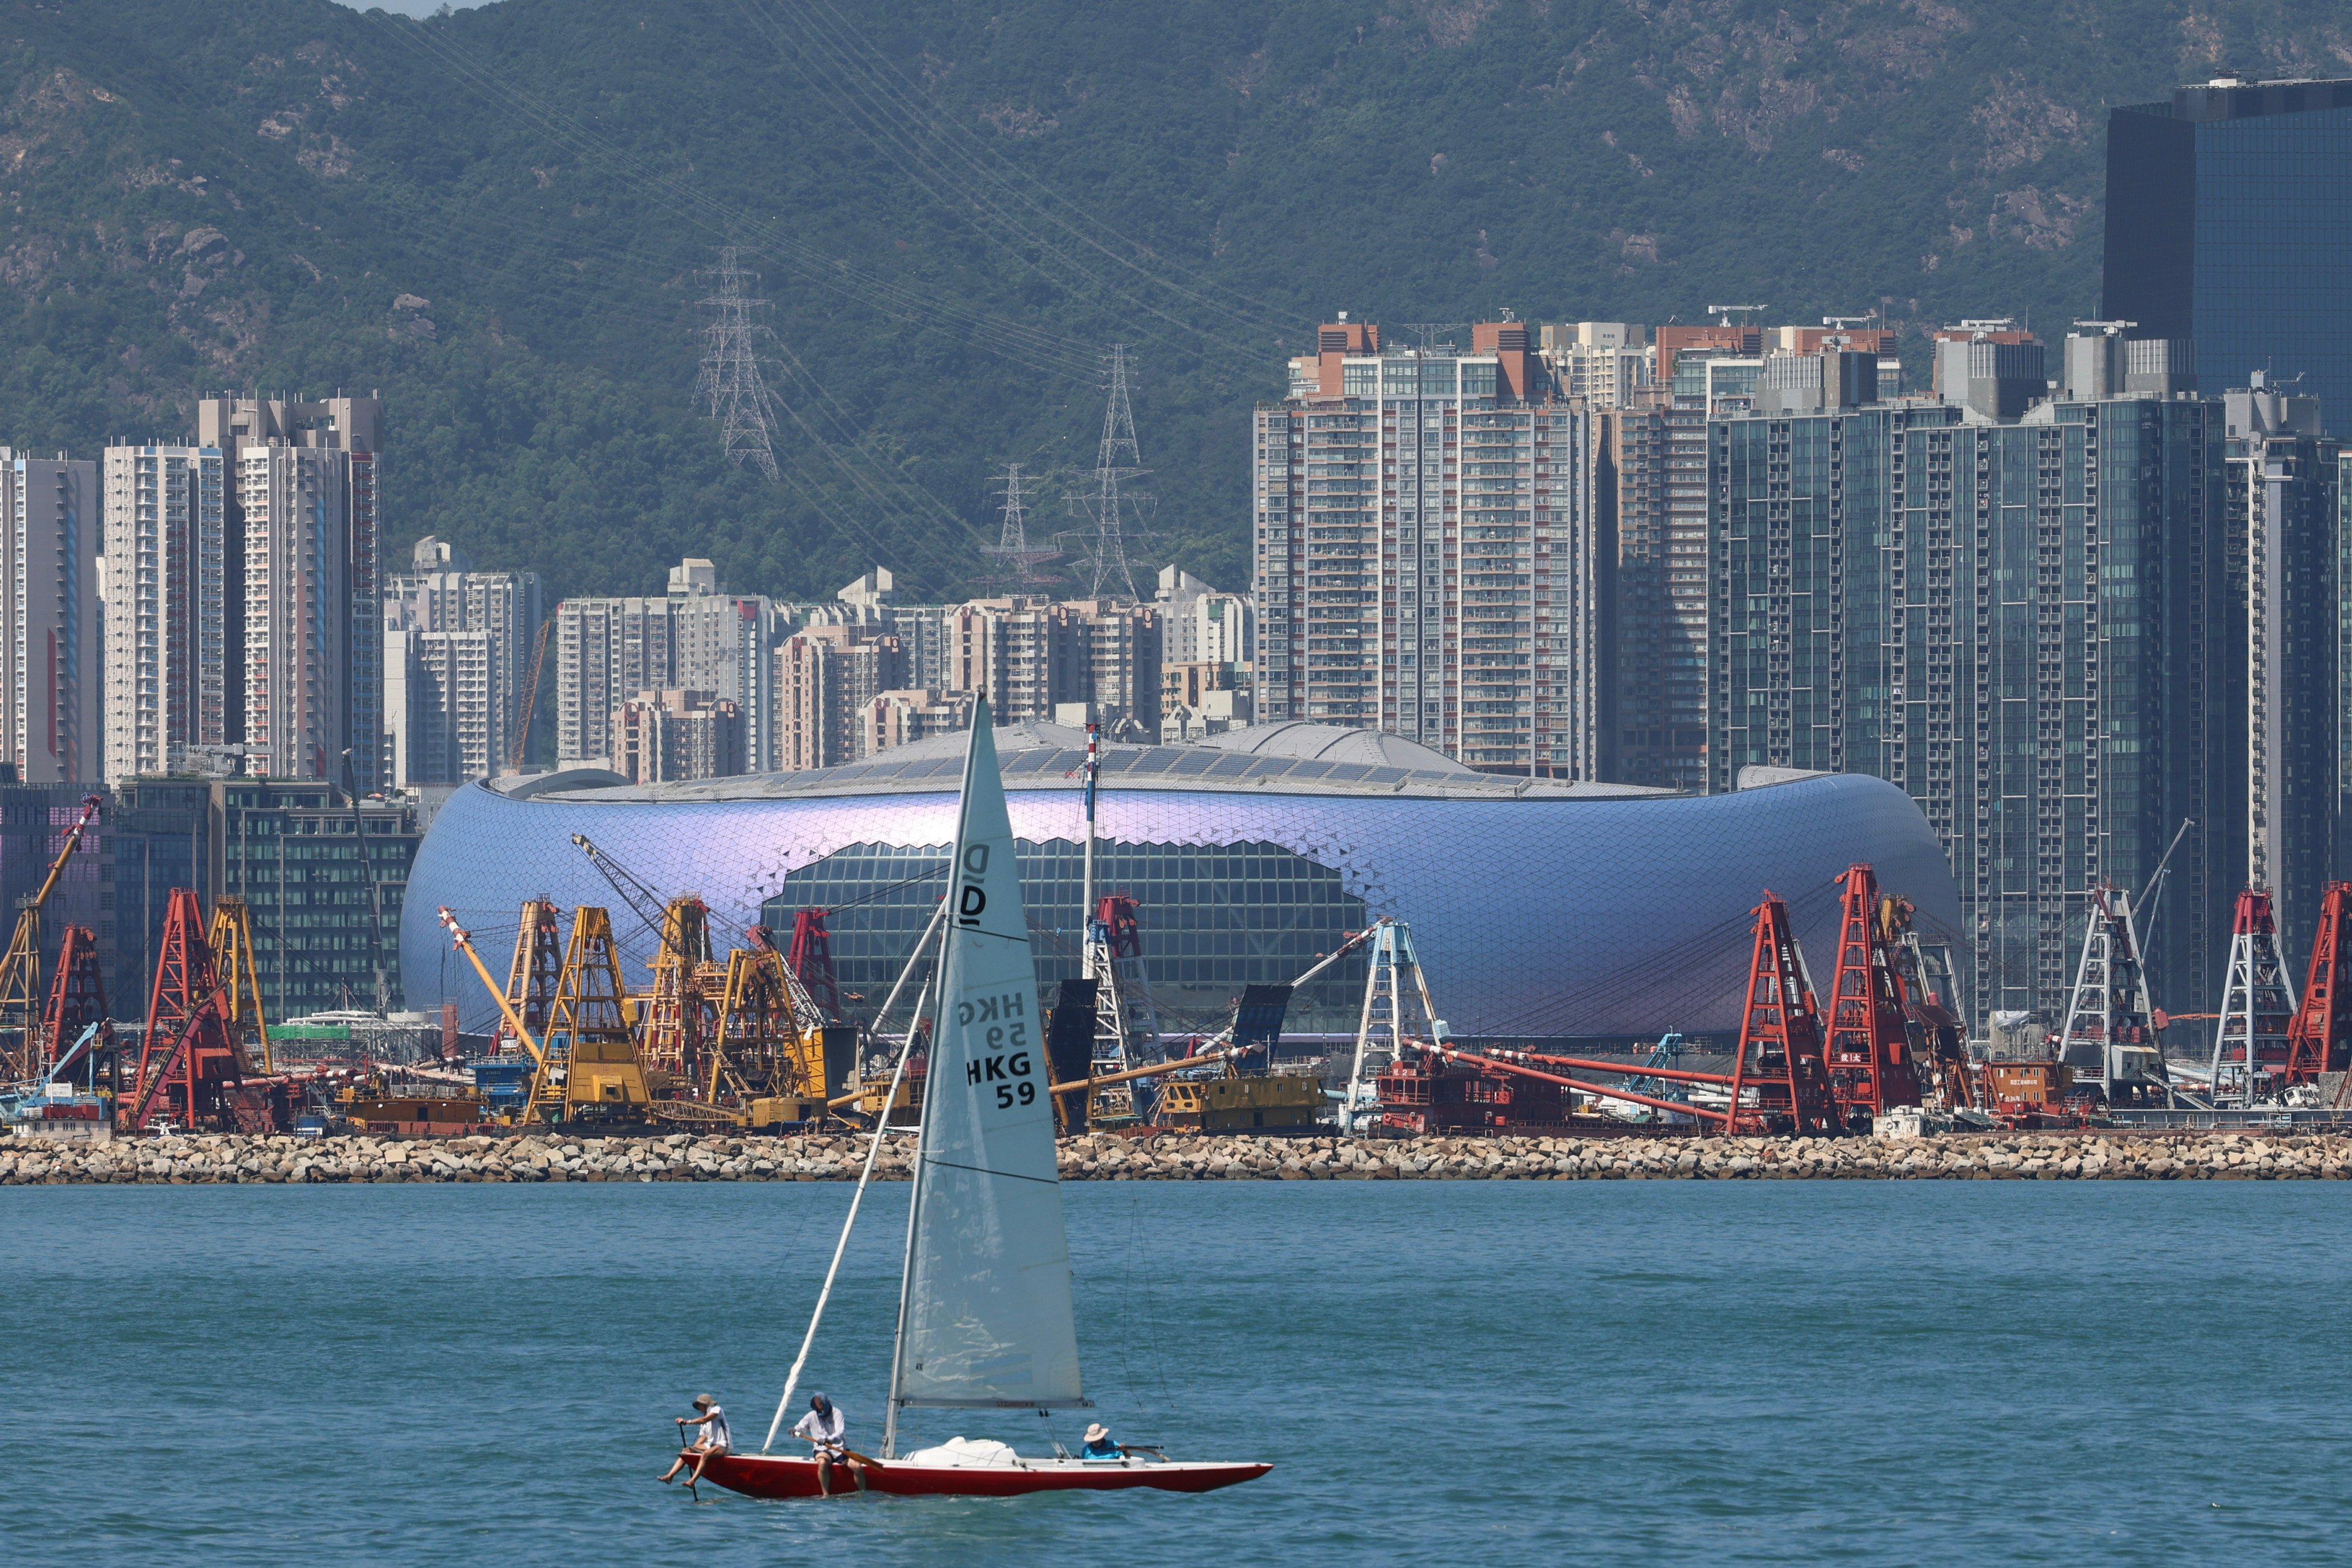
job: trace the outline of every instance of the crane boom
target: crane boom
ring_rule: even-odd
[[[9,949],[0,963],[0,1066],[10,1079],[33,1077],[44,1050],[40,1016],[45,998],[41,983],[41,910],[104,801],[102,795],[85,796],[79,816],[70,826],[37,891],[20,908]]]
[[[103,803],[103,797],[92,795],[85,797],[80,816],[69,829],[58,853],[52,862],[44,881],[26,908],[37,911],[43,906],[58,880],[66,865]]]
[[[528,756],[527,744],[535,711],[545,652],[550,630],[553,623],[552,617],[542,620],[537,634],[530,673],[525,685],[520,708],[515,739],[509,752],[509,767],[519,773]]]
[[[572,842],[583,852],[596,869],[646,924],[660,944],[667,941],[665,933],[667,900],[620,864],[583,834],[572,834]]]
[[[501,986],[494,980],[488,967],[471,942],[469,934],[458,924],[448,908],[441,907],[437,912],[439,922],[451,932],[455,948],[466,955],[498,1005],[506,1020],[542,1073],[548,1069],[549,1061],[544,1050],[530,1033]]]

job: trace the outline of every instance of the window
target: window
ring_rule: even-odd
[[[1097,891],[1128,893],[1138,900],[1147,972],[1163,1032],[1211,1032],[1223,1026],[1244,984],[1287,983],[1369,921],[1364,902],[1344,891],[1338,871],[1265,842],[1207,846],[1111,842],[1097,843]],[[772,931],[789,931],[796,909],[824,907],[836,976],[845,989],[864,994],[867,1012],[878,1005],[901,970],[940,894],[949,847],[855,845],[786,876],[783,893],[764,905],[762,918]],[[1082,845],[1059,839],[1018,845],[1024,893],[1040,985],[1049,992],[1080,970]],[[1363,984],[1363,963],[1352,959],[1337,965],[1291,1005],[1289,1028],[1352,1030]]]

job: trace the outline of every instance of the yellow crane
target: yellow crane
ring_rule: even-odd
[[[266,1075],[275,1074],[273,1053],[264,1014],[247,905],[243,898],[225,895],[215,900],[207,934],[222,991],[221,1011],[234,1042],[246,1058],[246,1069]]]
[[[497,1003],[507,1025],[532,1058],[536,1070],[525,1119],[535,1121],[575,1120],[584,1115],[622,1116],[643,1115],[650,1099],[623,1004],[607,911],[601,907],[583,906],[576,909],[570,944],[551,1011],[545,1041],[533,1035],[447,907],[440,908],[437,917]]]
[[[568,1120],[591,1109],[602,1116],[643,1115],[652,1098],[632,1026],[607,910],[599,905],[576,907],[570,941],[549,1024],[549,1037],[562,1041],[564,1059],[563,1111]]]
[[[499,1008],[507,1026],[533,1060],[535,1070],[531,1094],[523,1114],[526,1121],[546,1120],[541,1090],[542,1086],[554,1084],[555,1077],[550,1054],[528,1027],[504,989],[500,988],[472,943],[469,934],[457,921],[446,905],[437,910],[438,921],[451,933],[454,947],[467,957]]]
[[[0,964],[0,1052],[5,1052],[6,1078],[22,1080],[36,1076],[45,1055],[45,1043],[41,1038],[46,998],[41,982],[41,910],[104,801],[94,794],[84,798],[79,817],[70,826],[40,888],[20,910],[10,946]]]

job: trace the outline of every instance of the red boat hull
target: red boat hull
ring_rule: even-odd
[[[1033,1460],[1004,1467],[915,1466],[901,1462],[876,1462],[866,1468],[866,1490],[888,1495],[1007,1497],[1057,1490],[1109,1490],[1144,1489],[1194,1493],[1210,1491],[1257,1478],[1274,1468],[1267,1463],[1088,1462],[1071,1460]],[[815,1461],[805,1458],[730,1454],[711,1458],[702,1479],[744,1495],[772,1500],[822,1497]],[[825,1479],[833,1496],[856,1495],[858,1484],[849,1466],[837,1463]]]

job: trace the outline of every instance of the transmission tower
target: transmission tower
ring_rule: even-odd
[[[1129,364],[1125,344],[1118,344],[1109,353],[1107,409],[1092,489],[1076,500],[1092,526],[1076,531],[1088,536],[1085,557],[1091,564],[1091,596],[1139,599],[1126,552],[1131,533],[1141,543],[1139,510],[1149,497],[1124,488],[1127,481],[1149,472],[1141,467],[1129,402]]]
[[[1003,521],[999,542],[981,547],[982,552],[1002,565],[997,573],[983,579],[992,594],[999,586],[1009,585],[1016,592],[1038,588],[1053,582],[1055,577],[1037,569],[1046,563],[1061,558],[1061,551],[1032,548],[1026,539],[1026,504],[1020,467],[1008,464],[1003,489]]]
[[[771,481],[780,478],[770,429],[771,397],[761,378],[754,344],[769,330],[754,321],[753,311],[765,309],[767,302],[750,294],[760,276],[741,266],[739,247],[721,247],[718,269],[698,274],[714,281],[716,292],[698,302],[714,312],[704,332],[708,345],[697,383],[696,396],[707,404],[709,417],[723,422],[723,443],[727,458],[739,466],[751,461]]]

